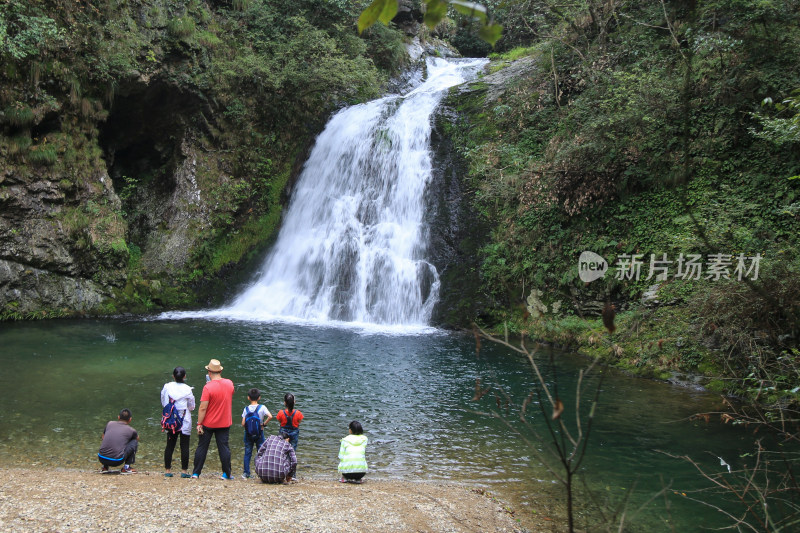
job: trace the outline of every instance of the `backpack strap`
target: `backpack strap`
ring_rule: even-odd
[[[287,427],[290,429],[294,429],[293,422],[293,418],[295,414],[296,410],[293,409],[290,417],[288,410],[284,409],[284,413],[286,418],[286,425],[282,427]]]

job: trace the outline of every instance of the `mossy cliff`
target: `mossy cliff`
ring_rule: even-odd
[[[353,30],[358,11],[352,6],[317,0],[267,2],[263,0],[91,0],[86,2],[9,0],[0,6],[0,243],[0,318],[27,318],[174,308],[218,301],[228,295],[241,266],[265,247],[278,225],[287,193],[313,138],[335,108],[374,97],[406,58],[402,33],[379,26],[358,37]]]
[[[462,242],[470,243],[444,272],[442,320],[468,327],[472,321],[598,355],[633,371],[670,378],[691,372],[719,376],[710,386],[773,401],[797,401],[800,382],[798,342],[800,319],[800,179],[800,138],[792,105],[774,106],[800,87],[799,41],[796,2],[763,3],[756,9],[732,2],[670,3],[603,5],[601,16],[581,16],[579,5],[563,19],[539,18],[541,34],[557,37],[534,39],[531,45],[495,55],[485,75],[467,88],[453,89],[438,124],[460,182],[457,187],[468,192],[461,205],[471,227],[483,228]],[[590,281],[581,279],[577,261],[584,250],[600,255],[609,265],[604,277]],[[695,254],[702,270],[698,276],[686,275],[686,261]],[[641,262],[638,273],[617,268],[634,259]],[[751,270],[758,255],[759,273]]]

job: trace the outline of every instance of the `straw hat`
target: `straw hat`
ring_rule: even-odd
[[[211,372],[220,372],[224,369],[221,365],[219,360],[215,359],[211,359],[208,365],[205,366],[206,370],[210,371]]]

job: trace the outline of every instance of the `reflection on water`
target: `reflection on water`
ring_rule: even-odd
[[[535,385],[527,361],[487,342],[477,359],[472,338],[431,331],[416,335],[393,335],[324,327],[200,320],[106,321],[63,321],[0,325],[0,389],[0,457],[4,463],[93,468],[103,426],[125,406],[133,411],[133,426],[141,432],[140,469],[161,469],[164,437],[160,430],[159,391],[177,364],[185,367],[198,399],[204,380],[204,366],[212,356],[223,361],[224,375],[235,382],[234,417],[246,403],[246,391],[254,386],[262,390],[262,401],[275,414],[285,392],[292,392],[305,415],[298,450],[301,476],[335,477],[339,443],[352,419],[361,421],[370,440],[368,458],[373,476],[384,478],[468,480],[493,486],[493,490],[510,495],[523,509],[532,493],[560,489],[533,451],[508,428],[520,429],[539,450],[547,446],[547,440],[538,440],[518,422],[519,406]],[[741,453],[752,451],[752,437],[741,429],[716,423],[704,424],[685,420],[692,413],[720,408],[717,397],[630,377],[612,372],[606,378],[584,468],[588,484],[602,496],[616,502],[635,484],[634,503],[645,501],[667,483],[682,491],[702,484],[688,464],[663,454],[690,455],[712,466],[719,456],[736,468]],[[670,493],[671,523],[719,525],[715,515]],[[572,380],[584,359],[556,353],[562,397],[570,410]],[[662,500],[649,506],[641,520],[651,528],[667,519]],[[240,429],[232,429],[234,469],[241,468]],[[494,388],[478,402],[472,402],[477,377]],[[497,410],[497,397],[508,422],[481,413]],[[542,419],[537,408],[528,409],[530,420]],[[220,468],[212,449],[208,468]],[[505,411],[503,392],[512,400]],[[278,430],[272,421],[268,432]]]

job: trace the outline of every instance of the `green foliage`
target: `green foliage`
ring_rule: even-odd
[[[434,29],[447,15],[449,6],[462,15],[479,22],[478,35],[492,47],[499,40],[502,34],[502,26],[494,22],[488,15],[487,9],[484,5],[464,0],[424,0],[426,6],[424,18],[424,22],[430,29]],[[361,12],[357,24],[359,33],[379,22],[388,25],[398,12],[398,0],[373,0],[371,4]]]
[[[479,37],[470,26],[460,26],[450,41],[453,46],[465,57],[482,57],[487,55],[492,49],[491,45],[485,40]]]
[[[249,158],[243,165],[242,172],[251,178],[247,181],[232,181],[220,183],[214,194],[224,205],[224,209],[219,209],[214,225],[218,228],[210,238],[201,242],[192,254],[192,267],[194,274],[187,276],[187,283],[201,276],[215,275],[223,267],[239,263],[261,248],[265,240],[274,235],[280,221],[282,208],[280,201],[280,197],[291,175],[290,158],[287,162],[287,166],[277,166],[268,155],[270,144],[274,139],[262,139],[262,143],[247,150]],[[236,224],[243,211],[255,214]]]
[[[58,160],[58,154],[55,146],[45,144],[31,147],[28,152],[27,159],[30,162],[35,165],[50,166],[54,165]]]
[[[373,0],[371,4],[363,11],[358,20],[358,31],[361,33],[374,24],[379,21],[384,24],[388,25],[397,13],[398,9],[398,2],[395,0]]]
[[[61,308],[57,309],[46,308],[33,311],[23,311],[19,310],[19,303],[15,301],[10,301],[0,311],[0,321],[21,321],[55,319],[67,317],[71,315],[70,310]]]
[[[251,5],[251,0],[233,0],[232,4],[233,8],[237,11],[246,11]]]
[[[620,254],[643,254],[646,273],[650,254],[675,260],[681,253],[761,255],[788,264],[800,236],[800,182],[784,178],[800,173],[800,159],[792,127],[797,111],[785,97],[779,106],[764,106],[757,115],[758,103],[768,94],[787,94],[800,85],[800,69],[790,59],[800,51],[800,36],[791,2],[779,2],[755,16],[741,5],[701,4],[694,15],[676,7],[665,15],[660,5],[576,3],[555,12],[556,3],[534,2],[529,13],[514,11],[515,22],[497,46],[508,53],[495,55],[492,73],[521,58],[515,79],[484,101],[480,83],[472,96],[453,97],[463,116],[449,132],[468,165],[467,183],[475,190],[475,209],[491,221],[495,229],[481,253],[483,292],[492,296],[500,309],[521,309],[532,288],[542,290],[544,301],[572,302],[556,315],[531,324],[518,317],[520,330],[532,330],[539,338],[579,345],[584,351],[609,353],[600,328],[574,329],[569,313],[585,309],[585,304],[608,299],[636,309],[638,299],[656,280],[618,280],[613,269],[602,279],[586,285],[577,278],[576,262],[585,249],[603,255],[612,267]],[[675,305],[652,312],[618,314],[617,363],[638,372],[686,369],[732,373],[731,367],[748,368],[746,361],[773,361],[785,346],[776,343],[780,333],[796,329],[798,312],[785,310],[781,316],[752,293],[763,289],[774,300],[794,310],[792,273],[761,279],[754,289],[743,282],[683,281],[674,278],[658,285],[658,300]],[[733,360],[727,361],[703,345],[721,341],[726,333],[738,333],[723,344]],[[534,27],[549,38],[526,43],[522,27]],[[764,328],[754,327],[756,315],[773,324],[773,333],[764,338]],[[495,11],[505,25],[513,9],[506,3]],[[782,375],[786,373],[770,370],[759,375]],[[496,310],[494,320],[506,318]],[[523,46],[510,50],[514,40]],[[793,13],[785,21],[779,13]]]
[[[134,274],[139,272],[141,268],[141,260],[142,252],[139,246],[131,243],[128,247],[129,254],[128,259],[128,267],[127,265],[128,272]]]
[[[217,35],[211,32],[207,31],[202,31],[197,34],[196,38],[198,43],[204,47],[212,50],[221,46],[222,46],[223,42]]]
[[[795,245],[778,254],[770,254],[761,260],[758,278],[750,283],[743,283],[735,279],[703,284],[692,297],[690,308],[699,318],[699,324],[703,331],[714,338],[721,346],[723,359],[726,369],[737,378],[770,383],[772,387],[778,387],[777,382],[785,382],[786,365],[791,361],[785,357],[785,350],[793,348],[785,343],[791,339],[785,332],[791,331],[800,314],[800,250]],[[792,387],[797,386],[800,381],[794,380]],[[742,393],[741,389],[730,392]]]
[[[128,255],[130,251],[127,244],[124,239],[120,238],[111,241],[111,250],[118,254],[123,254]]]
[[[173,37],[185,39],[193,35],[197,29],[194,20],[189,16],[183,16],[171,19],[167,24],[167,30]]]
[[[538,53],[538,49],[536,47],[524,46],[526,47],[520,46],[501,53],[494,53],[490,55],[491,58],[497,60],[514,61]]]
[[[314,27],[301,15],[286,18],[281,39],[273,39],[275,15],[267,10],[259,10],[251,20],[246,33],[253,48],[246,48],[234,57],[220,59],[216,64],[216,71],[222,93],[229,87],[236,92],[253,92],[271,95],[258,110],[261,115],[270,118],[273,124],[290,124],[318,108],[332,105],[336,99],[351,102],[361,101],[376,95],[380,79],[374,65],[360,53],[363,49],[354,48],[348,39],[343,42],[349,46],[343,50],[339,42],[326,31]],[[275,95],[291,95],[291,104],[284,98],[275,98]]]
[[[386,72],[394,73],[404,66],[407,54],[403,34],[399,30],[382,25],[375,25],[366,30],[362,35],[367,45],[366,53],[372,60],[377,67]]]
[[[32,140],[29,134],[26,133],[13,136],[9,140],[8,149],[9,155],[14,155],[26,153],[32,144]]]
[[[60,43],[65,37],[64,31],[58,27],[55,20],[43,14],[37,6],[17,0],[8,0],[0,5],[0,57],[5,56],[18,61],[27,59],[38,55],[43,51]]]
[[[35,117],[33,111],[27,106],[18,102],[8,107],[4,111],[5,121],[12,126],[19,127],[29,127],[34,123]]]
[[[759,124],[761,128],[751,127],[748,131],[756,137],[770,142],[782,147],[792,148],[791,146],[800,144],[800,89],[795,89],[790,96],[778,103],[773,103],[772,98],[765,98],[762,103],[762,107],[775,109],[775,116],[770,116],[764,113],[752,113],[751,115]]]
[[[139,181],[136,177],[123,176],[122,179],[125,184],[121,191],[119,191],[118,195],[120,199],[124,202],[128,202],[133,198],[138,186]]]

